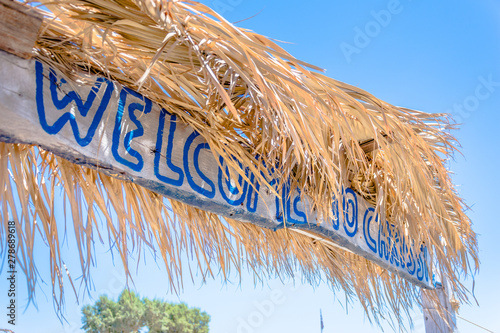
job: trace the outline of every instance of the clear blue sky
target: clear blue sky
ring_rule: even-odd
[[[459,155],[450,164],[458,190],[472,209],[469,215],[479,236],[481,270],[475,280],[475,294],[480,305],[463,305],[458,314],[495,332],[500,332],[500,291],[499,282],[500,225],[496,193],[500,187],[498,145],[495,135],[500,130],[500,2],[496,0],[452,1],[448,0],[434,1],[403,0],[399,1],[318,1],[208,0],[202,2],[220,11],[231,21],[238,21],[259,14],[239,25],[276,39],[291,42],[283,46],[298,58],[327,69],[327,75],[360,87],[393,104],[431,112],[451,112],[463,125],[455,134],[462,145],[463,156]],[[294,286],[288,281],[270,280],[255,286],[252,275],[244,274],[240,282],[235,276],[231,283],[223,284],[220,278],[210,279],[204,284],[199,276],[193,282],[186,278],[184,291],[178,295],[168,294],[164,288],[167,273],[148,256],[147,265],[142,264],[134,278],[136,290],[143,296],[162,298],[171,301],[185,301],[191,306],[200,307],[211,315],[211,333],[238,332],[239,319],[260,324],[251,330],[241,328],[240,332],[319,332],[319,310],[323,312],[325,332],[380,332],[380,328],[370,325],[357,302],[346,308],[343,293],[333,293],[325,282],[315,289],[301,283],[299,275]],[[37,301],[38,311],[32,306],[18,317],[17,333],[80,332],[80,306],[76,305],[71,290],[67,288],[66,324],[62,326],[55,315],[52,305],[49,276],[45,274],[46,284],[40,284]],[[97,245],[97,266],[93,271],[94,291],[90,294],[94,299],[104,292],[115,299],[126,282],[117,261],[114,267],[109,252]],[[485,332],[462,320],[457,319],[460,332]],[[415,332],[424,332],[423,319],[418,309],[414,314]],[[257,305],[274,300],[274,306],[259,316]],[[42,267],[46,251],[41,247],[37,252]],[[4,278],[0,279],[0,290],[6,290]],[[21,292],[25,282],[20,279],[17,287]],[[68,256],[70,265],[79,258]],[[92,302],[87,295],[82,303]],[[18,300],[25,302],[25,292]],[[391,15],[380,15],[382,9]],[[2,318],[0,328],[7,322]]]

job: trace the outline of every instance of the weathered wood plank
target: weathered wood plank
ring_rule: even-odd
[[[0,114],[5,121],[0,122],[0,141],[36,144],[75,163],[85,165],[111,175],[118,175],[166,196],[209,211],[244,222],[248,222],[267,228],[281,228],[285,219],[288,227],[304,233],[314,232],[331,242],[360,255],[394,272],[422,287],[430,288],[427,251],[424,247],[387,230],[388,222],[380,223],[374,213],[374,208],[350,188],[345,189],[342,198],[337,199],[347,213],[339,214],[337,204],[332,207],[333,221],[321,221],[310,208],[309,200],[298,193],[285,193],[281,199],[273,196],[263,184],[249,184],[241,179],[228,179],[224,160],[219,158],[222,167],[217,163],[208,145],[196,131],[136,92],[101,77],[96,77],[93,86],[83,86],[64,77],[61,73],[33,60],[27,61],[1,52],[0,57]],[[276,186],[280,179],[274,179],[270,171],[269,184]],[[252,183],[255,178],[250,172],[247,177]],[[240,183],[240,189],[234,185]]]
[[[28,6],[11,0],[0,0],[0,49],[26,59],[32,58],[32,50],[34,46],[42,23],[43,17]]]
[[[436,289],[440,305],[442,306],[442,310],[437,309],[431,298],[426,293],[423,289],[421,292],[422,304],[426,333],[452,333],[457,332],[456,317],[455,309],[453,307],[450,301],[449,296],[446,290],[448,287],[445,281],[442,283],[437,283]],[[440,312],[444,312],[442,317]]]

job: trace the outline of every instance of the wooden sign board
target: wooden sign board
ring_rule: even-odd
[[[31,58],[33,47],[37,38],[39,30],[41,26],[43,17],[32,8],[16,1],[8,0],[0,0],[0,49],[11,53],[23,58],[27,59]]]
[[[196,131],[136,92],[99,76],[92,79],[94,85],[81,85],[63,76],[60,72],[34,60],[25,60],[0,51],[0,141],[37,145],[75,163],[87,166],[113,176],[119,176],[166,196],[210,212],[267,228],[281,228],[286,220],[287,227],[303,232],[312,232],[339,246],[362,256],[424,288],[433,288],[429,278],[429,260],[426,248],[390,230],[388,222],[380,223],[374,213],[374,208],[350,188],[346,188],[340,201],[345,213],[340,216],[336,205],[332,206],[333,221],[319,221],[315,213],[308,211],[308,200],[297,192],[284,194],[281,199],[270,194],[266,186],[256,183],[248,184],[242,178],[230,179],[224,160],[216,161],[210,147]],[[268,181],[276,187],[279,181],[271,177]],[[256,178],[250,173],[247,178],[252,182]]]

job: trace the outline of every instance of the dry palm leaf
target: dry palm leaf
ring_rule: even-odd
[[[37,58],[73,78],[85,81],[84,71],[106,76],[140,92],[195,129],[207,140],[214,154],[224,156],[233,169],[245,177],[236,160],[260,177],[262,165],[278,165],[281,175],[311,198],[318,212],[325,217],[331,217],[332,194],[338,194],[348,185],[374,205],[383,216],[407,231],[408,237],[425,243],[434,262],[434,269],[450,281],[453,297],[467,302],[467,291],[458,278],[478,268],[476,237],[464,212],[465,206],[453,187],[444,162],[455,150],[446,115],[426,113],[393,106],[362,90],[317,73],[319,69],[294,58],[273,41],[251,31],[236,27],[208,7],[194,1],[158,0],[76,0],[58,1],[43,0],[45,20],[36,47]],[[202,271],[213,276],[219,271],[225,278],[231,268],[240,271],[245,264],[258,275],[293,276],[298,269],[313,284],[325,278],[331,286],[359,299],[367,312],[377,321],[392,314],[397,323],[419,298],[418,289],[399,277],[358,256],[308,236],[285,229],[273,231],[227,219],[162,197],[136,185],[69,162],[46,151],[26,145],[0,144],[0,184],[4,189],[0,194],[4,226],[0,240],[4,241],[8,210],[19,223],[21,264],[28,278],[29,291],[34,292],[37,275],[33,254],[36,233],[41,233],[50,249],[52,279],[56,304],[62,302],[64,267],[54,210],[55,188],[60,186],[69,203],[85,282],[90,273],[93,242],[100,238],[98,216],[104,216],[110,243],[116,247],[126,268],[129,253],[142,246],[160,249],[173,291],[182,287],[181,255],[187,253]]]

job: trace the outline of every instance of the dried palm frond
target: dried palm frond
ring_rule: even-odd
[[[298,271],[306,281],[315,286],[325,278],[334,290],[343,290],[349,299],[358,297],[368,314],[377,322],[382,318],[392,318],[398,324],[419,296],[418,288],[398,276],[359,256],[287,229],[274,231],[228,219],[223,220],[218,216],[172,200],[167,205],[162,197],[133,183],[121,181],[91,169],[73,164],[53,154],[28,145],[0,143],[0,160],[2,164],[0,180],[6,191],[0,193],[3,213],[10,208],[15,221],[19,240],[19,261],[22,270],[26,273],[30,295],[34,295],[38,275],[33,257],[37,246],[36,239],[43,242],[50,250],[51,279],[56,306],[61,306],[64,299],[63,281],[68,278],[61,249],[60,238],[63,233],[54,219],[54,207],[60,196],[54,191],[58,187],[63,187],[64,202],[69,202],[81,263],[82,281],[86,283],[91,273],[93,243],[102,239],[101,233],[109,235],[109,243],[120,255],[129,278],[128,257],[145,246],[158,250],[155,254],[162,257],[169,280],[165,288],[174,291],[182,290],[183,276],[182,264],[189,266],[189,272],[194,272],[192,265],[201,272],[203,278],[215,277],[219,274],[226,280],[232,268],[240,272],[245,268],[254,273],[260,281],[268,277],[293,278]],[[103,231],[98,216],[104,216],[105,226]],[[186,263],[182,258],[186,255],[194,260]],[[6,228],[7,218],[4,214],[3,223]],[[16,211],[15,201],[21,204]],[[44,238],[36,237],[37,232]]]
[[[229,165],[244,177],[246,166],[259,178],[264,165],[277,165],[282,177],[310,197],[317,211],[326,219],[331,217],[332,193],[338,198],[344,186],[351,187],[376,206],[382,217],[407,230],[408,237],[426,244],[437,271],[450,281],[454,295],[460,301],[467,301],[466,288],[458,281],[460,276],[478,268],[476,237],[464,212],[465,206],[453,187],[445,161],[455,150],[446,115],[421,112],[393,106],[362,90],[317,73],[320,69],[296,59],[270,39],[233,25],[208,7],[194,1],[126,0],[75,0],[59,1],[41,0],[47,11],[36,49],[38,59],[74,78],[85,81],[84,71],[108,77],[140,92],[195,129],[207,140],[214,154],[223,156]],[[105,217],[111,241],[118,249],[125,267],[132,247],[145,245],[160,248],[173,290],[182,287],[180,257],[182,249],[193,255],[201,269],[212,275],[211,266],[219,267],[225,277],[231,267],[238,269],[247,264],[253,271],[292,276],[298,267],[313,284],[324,273],[332,286],[360,299],[367,312],[377,320],[385,316],[386,307],[399,318],[418,297],[415,287],[398,277],[355,255],[312,238],[286,229],[274,232],[214,215],[170,200],[173,213],[167,211],[164,198],[141,187],[68,162],[50,153],[30,146],[1,144],[0,185],[5,189],[0,195],[5,228],[8,209],[20,223],[21,255],[30,290],[34,290],[36,270],[33,258],[34,235],[38,230],[45,238],[51,250],[51,269],[54,288],[62,298],[62,262],[54,210],[54,187],[60,186],[69,200],[84,276],[88,276],[92,256],[91,247],[99,227],[96,218],[97,210]],[[18,193],[22,215],[17,216],[14,192]],[[240,255],[246,255],[248,260],[243,263]]]

